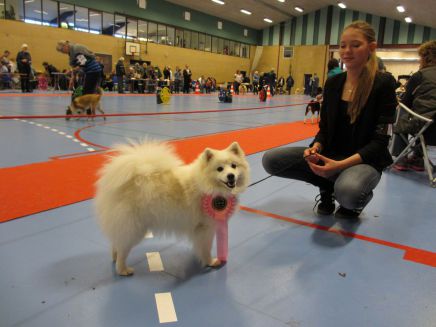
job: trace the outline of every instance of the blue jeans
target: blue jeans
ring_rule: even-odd
[[[363,209],[369,202],[373,195],[373,190],[379,182],[381,177],[381,173],[371,166],[366,164],[359,164],[348,168],[335,175],[328,178],[321,177],[313,173],[303,156],[305,147],[288,147],[272,149],[266,152],[263,157],[262,162],[264,169],[270,174],[276,176],[304,181],[319,187],[321,192],[327,192],[334,193],[335,198],[340,205],[348,209]]]

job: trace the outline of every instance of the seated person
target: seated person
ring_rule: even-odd
[[[401,99],[401,102],[418,114],[430,118],[434,116],[436,112],[436,41],[429,41],[418,47],[418,52],[420,59],[420,67],[419,71],[412,75],[406,84],[405,91]],[[421,129],[424,123],[414,118],[410,118],[407,114],[403,114],[394,128],[394,137],[392,154],[397,157],[407,145],[399,134],[407,138],[409,134],[415,134]],[[411,169],[419,171],[423,171],[424,167],[422,150],[419,144],[414,149],[413,154],[409,157],[405,157],[398,161],[394,166],[395,169],[402,171]]]

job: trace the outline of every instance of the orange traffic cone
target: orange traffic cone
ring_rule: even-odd
[[[271,87],[267,86],[267,98],[271,98],[271,95],[270,88]]]
[[[195,94],[200,94],[200,92],[199,83],[196,83]]]
[[[234,94],[234,86],[232,82],[231,86],[230,91],[233,96]]]

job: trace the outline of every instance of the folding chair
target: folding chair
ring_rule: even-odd
[[[436,177],[434,176],[435,166],[430,159],[427,146],[436,146],[436,124],[434,124],[436,117],[436,113],[430,118],[428,118],[416,113],[410,109],[405,105],[399,101],[399,111],[404,110],[407,114],[420,122],[424,124],[417,133],[413,133],[410,139],[406,140],[407,145],[404,149],[395,159],[391,167],[397,163],[400,160],[408,155],[412,151],[418,140],[419,140],[422,150],[423,155],[424,167],[427,173],[431,187],[436,187]],[[401,115],[399,114],[397,118],[397,123]],[[402,135],[396,135],[399,137]]]

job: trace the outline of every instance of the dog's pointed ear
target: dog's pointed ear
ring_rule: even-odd
[[[238,156],[243,156],[244,154],[244,153],[238,142],[234,141],[227,149],[227,150],[233,153]]]
[[[208,162],[213,158],[214,154],[213,155],[213,150],[209,148],[206,148],[203,152],[203,154],[202,155],[205,161]]]

